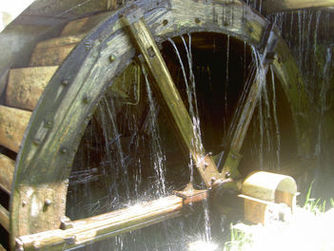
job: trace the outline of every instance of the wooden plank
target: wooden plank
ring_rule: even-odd
[[[50,48],[55,47],[59,47],[71,44],[76,44],[80,42],[86,35],[85,33],[81,33],[83,34],[71,35],[58,37],[46,40],[40,42],[36,45],[35,49]]]
[[[11,188],[15,166],[15,161],[6,156],[2,154],[0,154],[0,187],[8,193],[10,194],[11,192]]]
[[[9,214],[8,210],[7,210],[2,206],[0,204],[0,223],[8,232],[9,230]]]
[[[6,105],[33,111],[44,89],[52,77],[56,70],[57,70],[58,66],[51,66],[49,67],[32,67],[26,68],[12,69],[9,74],[8,84],[6,91]]]
[[[214,182],[221,178],[214,161],[210,156],[205,156],[205,152],[198,139],[195,138],[200,136],[194,134],[193,124],[176,86],[173,81],[169,71],[151,33],[142,19],[130,25],[127,20],[123,19],[123,22],[129,27],[130,33],[134,39],[140,52],[141,52],[150,71],[155,80],[155,86],[161,94],[169,110],[179,132],[182,141],[192,156],[203,180],[207,187],[211,187]]]
[[[17,245],[25,250],[51,250],[66,249],[76,247],[88,243],[92,243],[121,233],[130,231],[160,222],[169,218],[180,215],[180,211],[183,207],[183,199],[174,195],[153,201],[141,203],[128,208],[84,219],[71,222],[67,225],[70,227],[65,230],[60,229],[47,231],[30,235],[22,236],[16,239]]]
[[[110,15],[110,13],[102,13],[95,15],[75,20],[70,22],[66,25],[61,33],[61,36],[66,36],[87,33],[93,28],[100,22],[104,19]]]
[[[18,152],[20,147],[24,132],[28,124],[29,120],[31,116],[31,112],[9,107],[4,106],[0,105],[0,144],[15,152]]]
[[[35,49],[32,55],[29,65],[32,66],[52,66],[61,65],[65,59],[76,46],[78,44],[70,44],[58,47],[44,48]]]
[[[263,10],[267,13],[272,13],[285,11],[289,11],[301,9],[312,8],[325,8],[334,6],[334,0],[278,0],[280,1],[274,0],[263,0],[262,4],[263,8]]]

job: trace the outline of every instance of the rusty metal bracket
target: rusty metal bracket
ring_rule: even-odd
[[[193,187],[192,183],[189,183],[185,188],[184,190],[180,191],[174,191],[173,193],[178,196],[184,199],[184,204],[188,205],[189,204],[193,204],[191,203],[198,202],[204,200],[208,198],[208,190],[198,190]]]

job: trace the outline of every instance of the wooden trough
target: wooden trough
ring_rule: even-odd
[[[296,206],[296,196],[298,195],[296,182],[293,178],[289,176],[261,171],[258,171],[248,176],[243,182],[240,197],[244,199],[244,215],[246,220],[253,223],[259,223],[266,224],[270,223],[274,220],[286,220],[293,213]]]

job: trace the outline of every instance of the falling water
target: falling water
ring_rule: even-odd
[[[262,170],[263,170],[264,148],[264,124],[262,104],[262,95],[259,96],[258,105],[258,121],[260,138],[259,147],[259,169]]]
[[[228,34],[227,38],[226,53],[226,62],[225,77],[226,75],[224,87],[225,88],[224,97],[224,104],[225,114],[228,114],[228,96],[229,78],[229,71],[230,53],[230,37]],[[226,119],[224,119],[224,124],[225,122],[224,128],[227,128],[226,123]],[[225,133],[226,135],[226,132]]]
[[[130,193],[128,173],[128,168],[126,162],[125,164],[125,159],[124,154],[121,143],[120,136],[121,136],[118,130],[117,124],[115,118],[115,108],[114,103],[112,99],[109,100],[110,102],[107,101],[106,98],[102,98],[105,105],[105,109],[104,110],[107,114],[111,122],[112,134],[117,138],[113,141],[116,143],[117,148],[116,152],[119,154],[119,158],[121,166],[121,169],[123,173],[122,177],[124,184],[128,184],[126,186],[126,194],[127,198],[130,198]],[[105,130],[105,126],[103,126],[104,131]]]
[[[194,133],[193,146],[201,148],[196,150],[199,152],[203,152],[203,146],[200,125],[200,121],[197,104],[196,87],[195,77],[193,73],[192,55],[191,48],[191,36],[192,35],[188,34],[188,46],[183,36],[181,37],[184,47],[186,54],[188,65],[188,73],[189,71],[188,78],[184,64],[179,51],[175,43],[172,39],[168,39],[172,45],[179,61],[181,68],[185,85],[186,85],[186,90],[188,101],[189,110],[189,114],[192,120],[193,124],[193,131]],[[192,179],[193,171],[192,158],[190,155],[190,162],[189,166],[191,170],[190,171],[191,174],[190,181],[194,180]],[[190,85],[189,83],[190,80]]]
[[[323,76],[325,76],[325,78],[322,84],[320,91],[320,106],[319,108],[320,112],[320,116],[318,124],[318,133],[316,146],[315,151],[315,155],[319,157],[321,155],[322,151],[323,127],[324,115],[325,113],[328,109],[327,94],[329,89],[330,89],[330,78],[327,76],[330,76],[330,72],[332,61],[332,48],[327,48],[326,60],[325,65],[323,71]]]
[[[276,90],[274,73],[272,65],[270,68],[271,72],[272,90],[273,97],[272,100],[273,114],[275,130],[276,142],[276,153],[277,165],[277,169],[280,170],[280,150],[281,146],[280,133],[279,125],[277,115],[277,107]]]
[[[145,80],[149,104],[150,118],[150,122],[151,144],[150,143],[151,150],[152,160],[154,168],[156,175],[156,182],[158,182],[157,187],[158,187],[157,191],[158,195],[166,195],[165,172],[165,162],[166,158],[162,150],[160,142],[161,142],[157,119],[157,115],[156,104],[153,98],[152,93],[148,79],[148,76],[143,66],[142,69]]]

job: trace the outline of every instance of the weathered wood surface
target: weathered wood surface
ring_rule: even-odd
[[[61,36],[66,36],[83,34],[88,32],[93,28],[100,22],[108,16],[111,14],[109,13],[101,13],[96,15],[95,15],[75,20],[70,22],[66,25],[61,33]]]
[[[149,202],[147,202],[124,209],[84,219],[71,222],[68,223],[68,228],[64,230],[58,229],[25,236],[19,237],[17,241],[18,246],[24,248],[24,250],[55,250],[72,248],[87,243],[92,243],[121,233],[130,231],[157,223],[172,217],[178,216],[183,206],[183,199],[174,195]]]
[[[0,154],[0,187],[9,194],[11,193],[11,189],[13,177],[15,166],[15,161],[6,156],[2,154]]]
[[[7,210],[2,206],[0,204],[0,225],[4,226],[2,227],[5,228],[8,232],[9,230],[9,214],[8,210]]]
[[[286,11],[287,11],[310,8],[320,8],[333,7],[334,5],[334,0],[263,0],[262,4],[263,8],[263,9],[266,13],[270,13]]]
[[[36,48],[33,53],[30,62],[29,66],[52,66],[61,65],[65,59],[75,47],[77,44],[73,43],[69,44],[58,47],[43,48]]]
[[[31,116],[31,112],[9,107],[4,106],[0,106],[0,144],[15,152],[18,152],[20,147],[25,130],[28,124],[29,120]]]
[[[59,47],[68,45],[72,44],[76,44],[80,42],[86,35],[86,34],[82,33],[84,34],[71,35],[59,37],[54,38],[46,40],[40,42],[36,45],[35,50],[41,49],[44,48],[48,48]]]
[[[49,67],[32,67],[26,68],[12,69],[9,74],[8,84],[6,91],[6,105],[32,111],[35,107],[42,93],[58,67],[56,66],[51,66]]]

